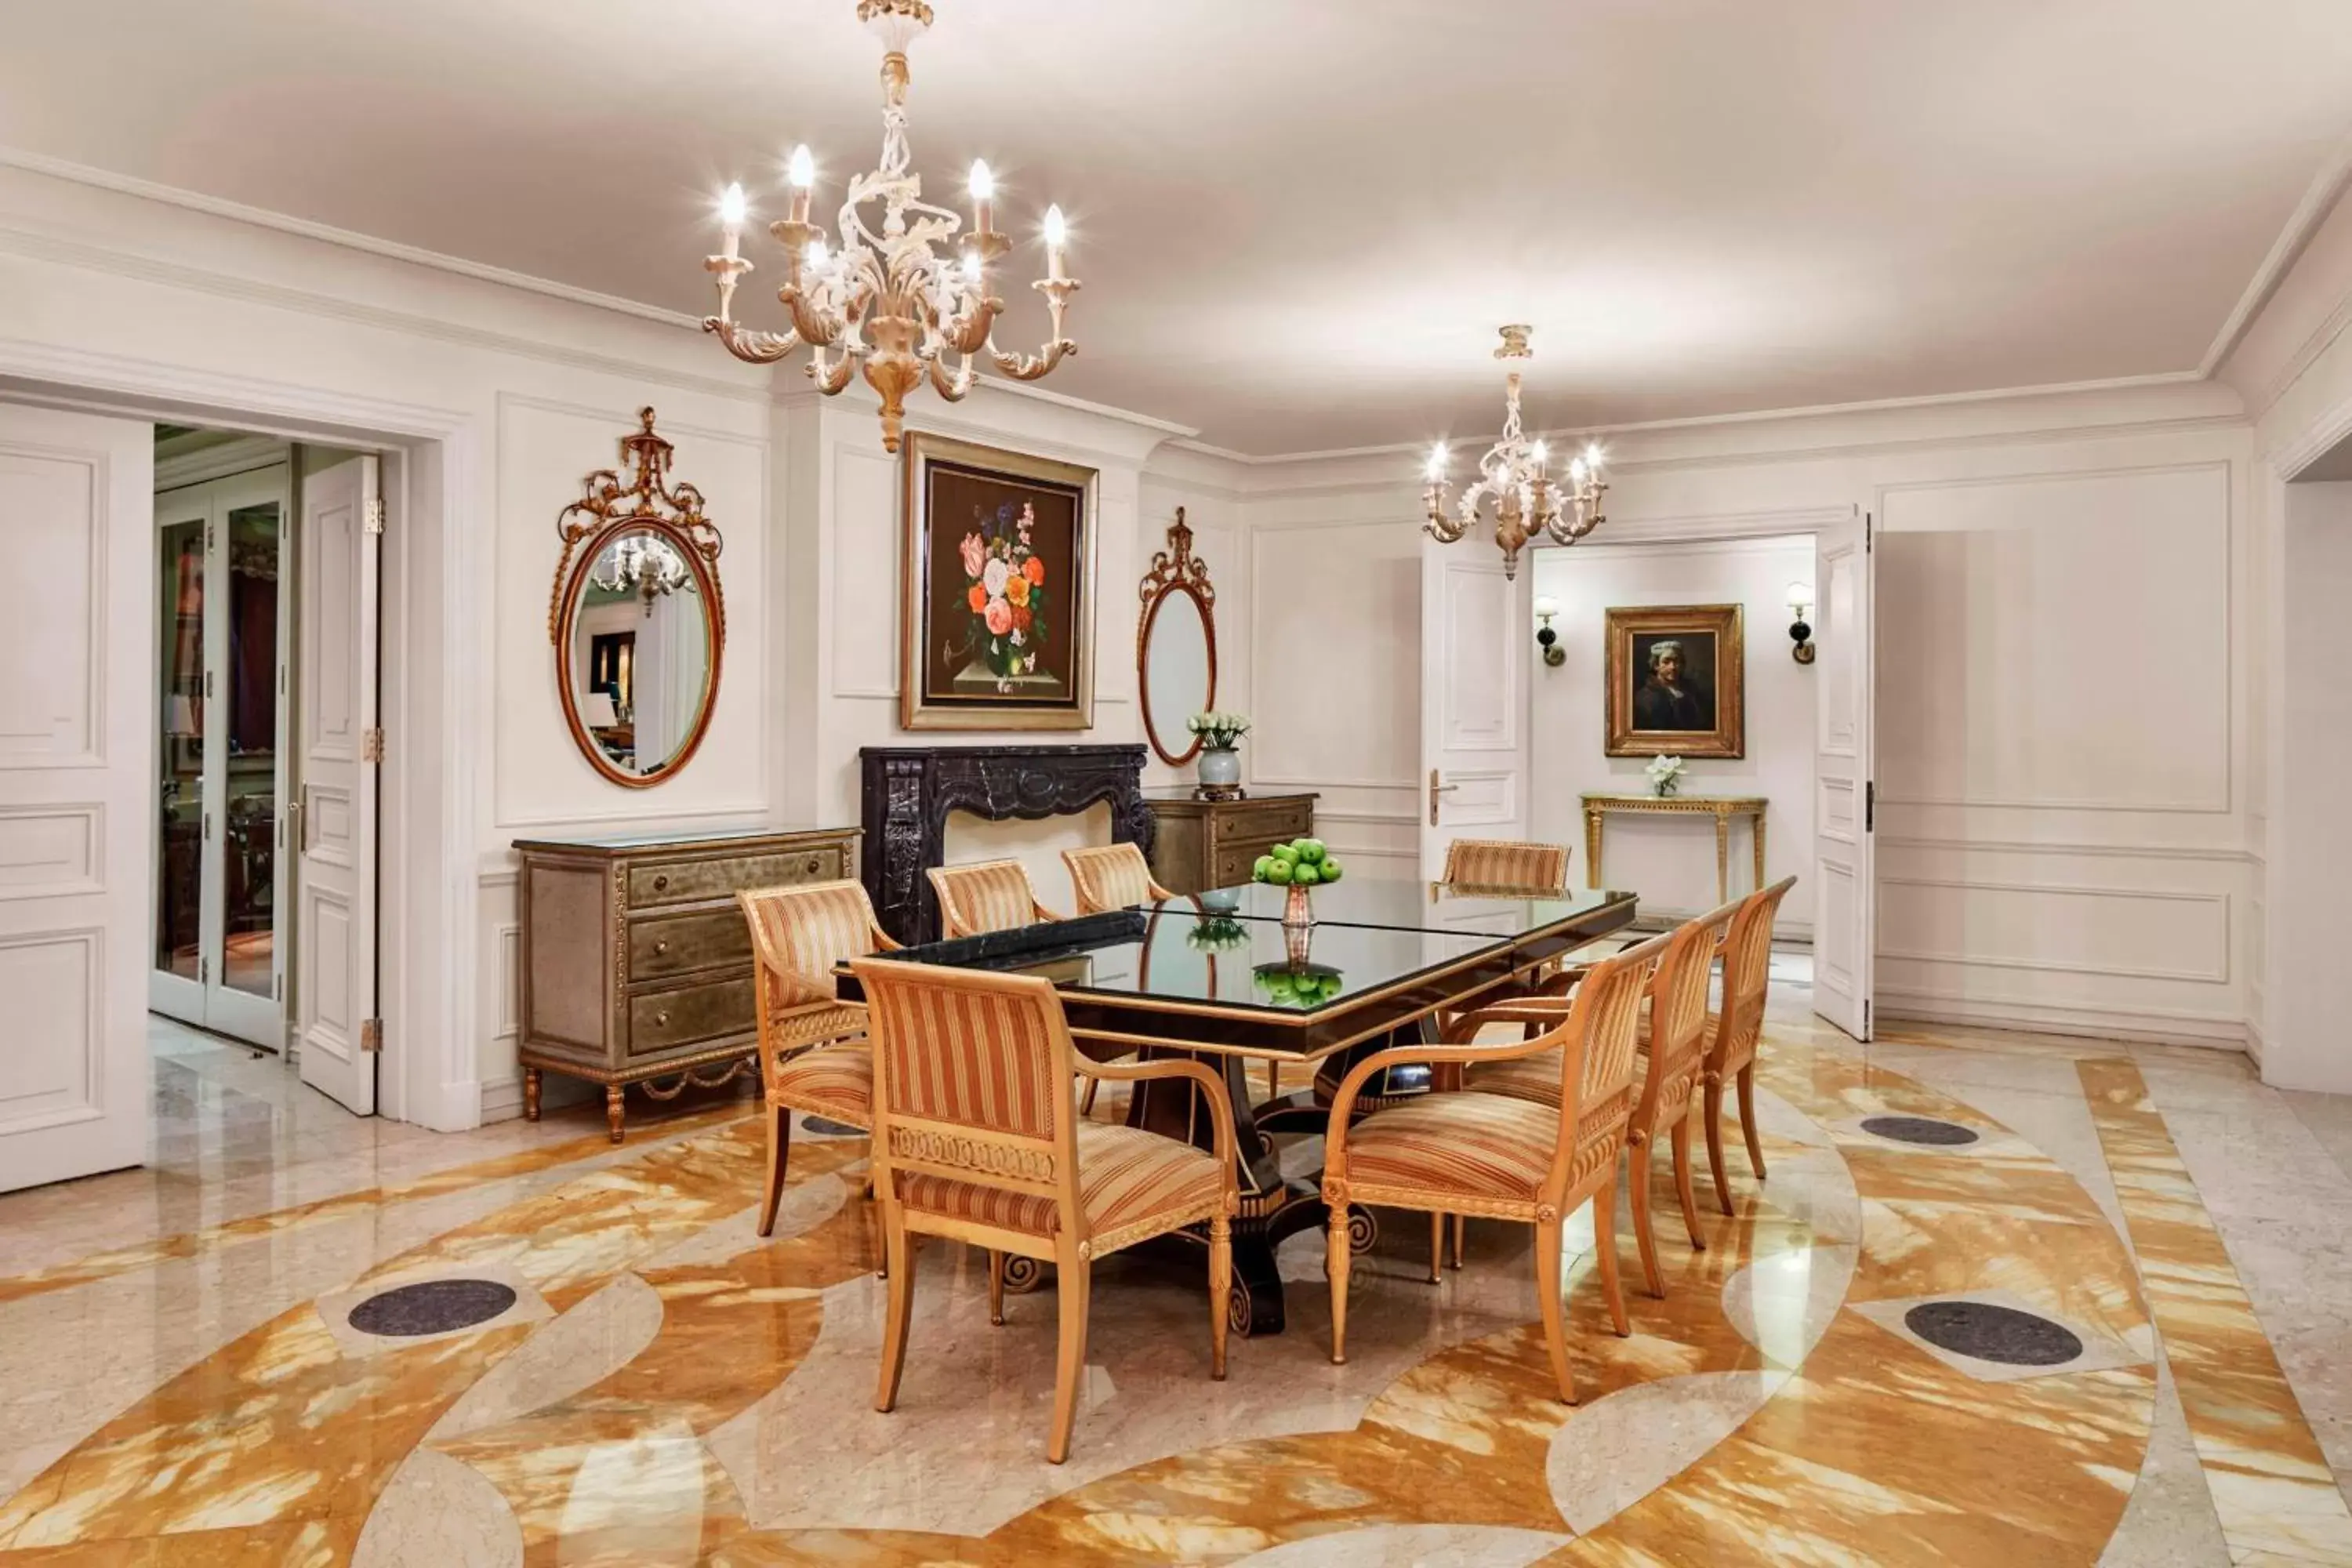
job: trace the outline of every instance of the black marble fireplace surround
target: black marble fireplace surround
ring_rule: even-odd
[[[861,749],[863,879],[883,929],[900,942],[913,944],[938,940],[940,917],[926,869],[942,865],[949,813],[961,810],[988,820],[1034,819],[1083,811],[1100,801],[1110,805],[1114,841],[1137,843],[1149,855],[1155,826],[1143,800],[1140,781],[1147,749],[1140,745],[945,746]]]

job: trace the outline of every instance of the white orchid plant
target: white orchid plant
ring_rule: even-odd
[[[1652,759],[1646,769],[1654,795],[1663,797],[1674,795],[1685,770],[1685,763],[1680,757],[1661,755]]]
[[[1188,731],[1202,738],[1204,746],[1215,750],[1232,750],[1244,736],[1250,732],[1252,722],[1246,716],[1238,713],[1221,711],[1204,711],[1191,716],[1187,722]]]

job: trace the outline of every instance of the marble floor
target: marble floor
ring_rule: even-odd
[[[755,1236],[761,1143],[749,1101],[709,1100],[634,1119],[619,1150],[589,1107],[450,1137],[350,1117],[253,1052],[158,1023],[154,1160],[147,1169],[0,1198],[0,1568],[26,1564],[2001,1564],[2352,1563],[2352,1102],[2269,1091],[2231,1054],[1905,1026],[1862,1047],[1810,1018],[1801,962],[1779,964],[1759,1096],[1769,1180],[1733,1163],[1734,1217],[1702,1196],[1705,1251],[1685,1246],[1667,1181],[1655,1184],[1668,1293],[1643,1294],[1624,1237],[1633,1335],[1608,1331],[1587,1226],[1565,1279],[1580,1405],[1551,1398],[1527,1236],[1474,1221],[1465,1268],[1429,1285],[1426,1227],[1398,1216],[1355,1268],[1349,1365],[1330,1366],[1319,1237],[1288,1244],[1289,1331],[1234,1343],[1230,1381],[1212,1383],[1200,1286],[1164,1260],[1118,1258],[1097,1268],[1086,1387],[1070,1462],[1044,1462],[1055,1339],[1051,1281],[990,1326],[982,1260],[947,1243],[925,1250],[899,1409],[870,1409],[881,1302],[860,1140],[803,1130],[774,1237]],[[1311,1138],[1285,1161],[1312,1170]]]

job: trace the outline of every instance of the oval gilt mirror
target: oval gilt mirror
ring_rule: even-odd
[[[1139,695],[1147,734],[1156,753],[1169,765],[1181,765],[1198,755],[1202,739],[1188,731],[1187,721],[1192,715],[1213,709],[1217,677],[1216,642],[1213,617],[1214,591],[1203,565],[1191,554],[1192,535],[1181,507],[1168,531],[1170,549],[1158,552],[1139,590],[1144,604],[1138,632]]]
[[[566,548],[559,566],[550,628],[557,655],[559,689],[568,726],[583,756],[605,778],[625,787],[646,788],[675,776],[689,761],[706,735],[719,684],[724,651],[724,606],[715,566],[721,540],[701,513],[701,498],[692,486],[667,481],[670,445],[654,433],[652,409],[641,411],[641,431],[622,443],[635,470],[627,483],[611,469],[590,476],[585,497],[559,520]]]

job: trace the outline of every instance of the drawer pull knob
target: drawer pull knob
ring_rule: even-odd
[[[671,1015],[666,1010],[656,1014],[655,1022],[657,1026],[667,1026],[670,1022]]]
[[[807,861],[805,870],[813,876],[820,870],[822,864],[821,857],[812,856]]]
[[[654,879],[653,887],[656,892],[667,890],[670,881],[668,874],[659,874]]]
[[[657,940],[654,945],[653,952],[656,956],[665,955],[668,952],[670,945],[667,939]]]

